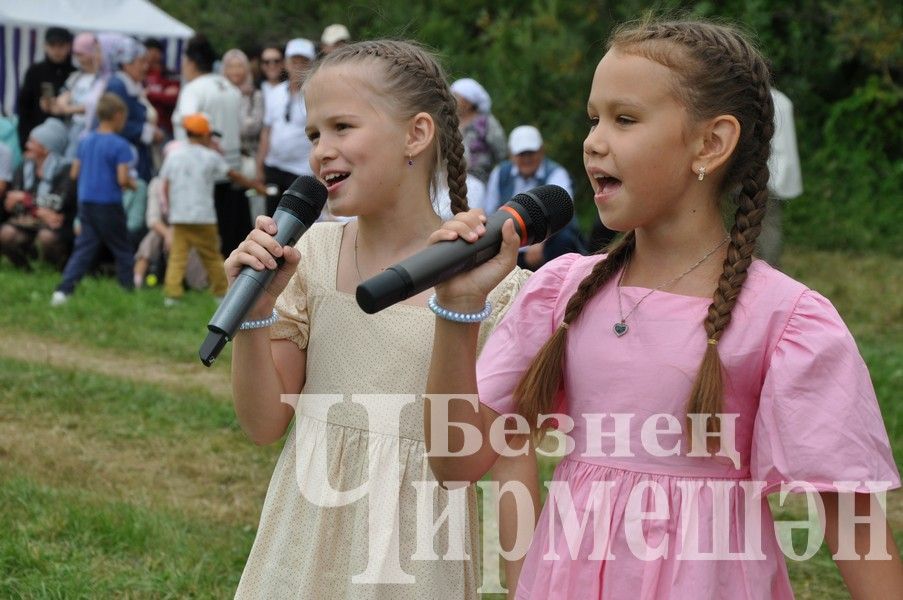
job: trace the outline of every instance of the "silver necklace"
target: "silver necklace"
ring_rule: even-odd
[[[358,252],[358,231],[355,231],[354,244],[354,261],[357,274],[359,279],[359,283],[364,281],[359,265]],[[385,271],[385,268],[378,269],[380,272]]]
[[[629,265],[629,258],[619,277],[617,284],[617,297],[620,320],[613,325],[613,331],[619,338],[627,333],[629,328],[626,322],[627,318],[634,312],[645,299],[655,292],[672,285],[687,275],[698,267],[708,258],[727,242],[730,238],[726,237],[695,263],[685,271],[676,277],[660,285],[643,295],[629,311],[626,315],[623,313],[621,295],[621,284],[625,274]]]
[[[354,240],[354,260],[355,266],[359,279],[359,283],[365,281],[362,275],[359,267],[358,256],[358,232],[356,229]]]

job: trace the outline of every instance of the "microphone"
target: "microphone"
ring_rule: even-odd
[[[530,245],[546,239],[560,230],[572,220],[574,212],[573,201],[564,189],[555,185],[543,185],[515,196],[488,218],[485,224],[486,233],[473,243],[461,239],[439,242],[428,247],[360,284],[356,291],[356,302],[365,313],[372,314],[415,295],[462,272],[484,263],[498,254],[502,241],[501,228],[506,220],[513,220],[522,246]]]
[[[199,350],[199,357],[205,366],[211,366],[227,342],[231,340],[248,311],[253,307],[284,261],[284,257],[277,257],[277,269],[258,271],[246,265],[236,278],[222,302],[207,325],[209,332]],[[274,239],[282,246],[294,246],[298,240],[317,219],[327,199],[327,189],[314,176],[299,176],[284,193],[273,216],[278,229]]]

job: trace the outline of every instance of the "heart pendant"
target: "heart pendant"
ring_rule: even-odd
[[[613,331],[615,332],[618,337],[620,337],[626,334],[628,330],[628,326],[625,322],[621,321],[622,322],[615,323],[613,327]]]

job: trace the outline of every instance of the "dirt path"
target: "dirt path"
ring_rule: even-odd
[[[84,371],[162,386],[170,389],[189,390],[204,389],[216,396],[226,399],[231,397],[230,375],[228,369],[218,368],[206,369],[198,363],[168,362],[153,358],[137,358],[124,356],[114,351],[87,347],[75,344],[48,340],[32,334],[3,330],[0,334],[0,357],[80,371]]]

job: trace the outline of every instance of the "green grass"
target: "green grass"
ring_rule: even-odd
[[[234,592],[252,542],[263,494],[279,447],[256,448],[241,435],[230,404],[203,391],[182,395],[123,379],[65,370],[38,364],[5,359],[0,364],[0,520],[0,598],[86,598],[127,596],[149,598],[230,597]]]
[[[123,596],[165,598],[206,597],[232,597],[249,548],[249,532],[244,528],[183,516],[177,511],[143,507],[93,493],[88,490],[44,485],[32,478],[11,474],[7,468],[0,468],[0,504],[5,508],[0,515],[0,527],[5,533],[0,539],[0,598],[110,598]]]
[[[53,424],[76,427],[99,421],[103,423],[93,434],[104,439],[131,440],[165,437],[169,440],[190,443],[193,436],[219,430],[238,434],[239,428],[231,405],[216,399],[202,389],[188,395],[176,395],[153,387],[123,379],[116,379],[93,374],[59,370],[41,365],[12,360],[3,360],[0,364],[0,419],[47,419]]]
[[[228,349],[212,373],[202,368],[195,355],[215,306],[208,294],[189,293],[180,307],[164,309],[159,288],[124,294],[112,280],[87,279],[67,305],[52,310],[47,304],[59,276],[45,269],[25,276],[0,262],[0,340],[37,338],[77,354],[148,365],[139,382],[135,372],[112,374],[68,367],[53,360],[7,352],[0,357],[0,598],[63,598],[126,597],[135,598],[232,597],[248,554],[279,445],[259,449],[246,440],[239,429],[228,398],[210,392],[195,374],[226,378]],[[830,298],[852,330],[871,373],[899,466],[903,457],[903,259],[787,249],[785,267],[789,273]],[[810,561],[787,564],[797,598],[847,598],[837,569],[824,548]],[[797,501],[780,508],[773,504],[776,520],[804,519],[804,505]],[[897,544],[903,544],[903,497],[891,495],[891,517],[897,519]],[[155,383],[155,368],[184,373],[185,382],[162,377]],[[805,546],[805,532],[797,531],[793,539],[797,550]],[[543,460],[540,473],[547,480],[555,464]]]
[[[75,293],[65,305],[51,309],[49,302],[52,293],[60,280],[60,274],[47,269],[39,269],[26,276],[3,263],[0,267],[0,300],[3,308],[0,312],[0,329],[31,332],[53,340],[74,341],[95,347],[175,361],[197,361],[197,351],[207,332],[206,325],[216,308],[213,297],[207,292],[187,292],[179,306],[164,308],[161,287],[157,287],[126,293],[110,278],[87,278],[80,283]],[[228,363],[230,352],[228,345],[219,359],[219,363]]]

